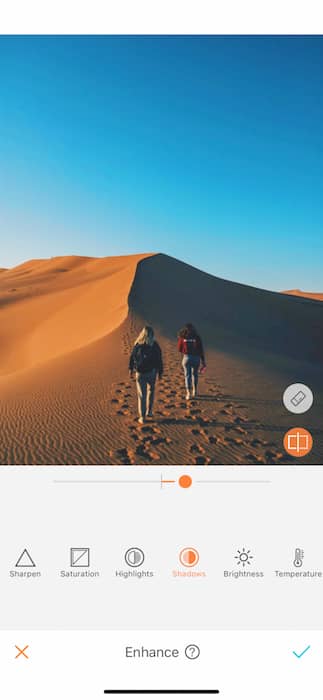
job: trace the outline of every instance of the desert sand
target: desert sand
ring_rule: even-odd
[[[5,465],[124,464],[160,465],[165,464],[199,465],[236,464],[321,464],[323,459],[323,306],[315,300],[291,293],[283,294],[265,291],[219,279],[165,255],[148,254],[113,258],[58,257],[48,260],[33,260],[0,273],[0,463]],[[128,359],[135,337],[145,322],[153,325],[164,354],[165,374],[157,388],[154,421],[141,427],[137,421],[135,382],[128,377]],[[176,332],[187,320],[195,323],[204,341],[207,359],[207,372],[200,378],[200,399],[186,403],[180,359],[176,349]],[[312,409],[303,416],[292,416],[282,405],[281,397],[286,385],[300,381],[312,387],[315,399]],[[282,441],[286,429],[300,425],[311,430],[314,440],[314,449],[303,461],[295,460],[284,453]]]

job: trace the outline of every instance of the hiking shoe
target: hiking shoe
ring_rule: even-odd
[[[153,414],[152,412],[148,412],[146,415],[146,418],[151,419],[153,418]]]
[[[189,401],[191,397],[190,392],[191,391],[187,391],[186,396],[186,400]]]
[[[138,420],[138,421],[140,424],[144,424],[144,422],[145,422],[143,417],[139,417]]]

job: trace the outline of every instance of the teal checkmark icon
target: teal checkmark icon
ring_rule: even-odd
[[[299,659],[300,659],[309,651],[310,647],[310,645],[309,645],[300,653],[295,652],[297,651],[293,651],[294,656]]]

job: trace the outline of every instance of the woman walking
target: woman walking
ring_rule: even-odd
[[[129,373],[132,378],[135,371],[138,402],[139,423],[143,424],[147,418],[151,418],[153,414],[153,408],[155,385],[157,376],[161,379],[163,372],[163,366],[161,349],[154,337],[154,332],[152,326],[145,326],[142,330],[135,342],[130,358],[129,365]]]
[[[199,368],[206,368],[205,359],[202,341],[201,338],[194,327],[191,323],[187,323],[178,333],[178,351],[183,355],[182,365],[184,373],[186,392],[186,399],[188,402],[191,398],[196,398],[197,396],[198,380]]]

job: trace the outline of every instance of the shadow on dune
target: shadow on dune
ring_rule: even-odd
[[[158,254],[139,262],[128,300],[130,312],[153,325],[168,337],[175,337],[179,327],[189,320],[196,324],[202,334],[207,340],[209,347],[235,355],[254,353],[281,357],[320,366],[323,362],[323,305],[315,301],[262,290],[217,278],[163,254]]]

